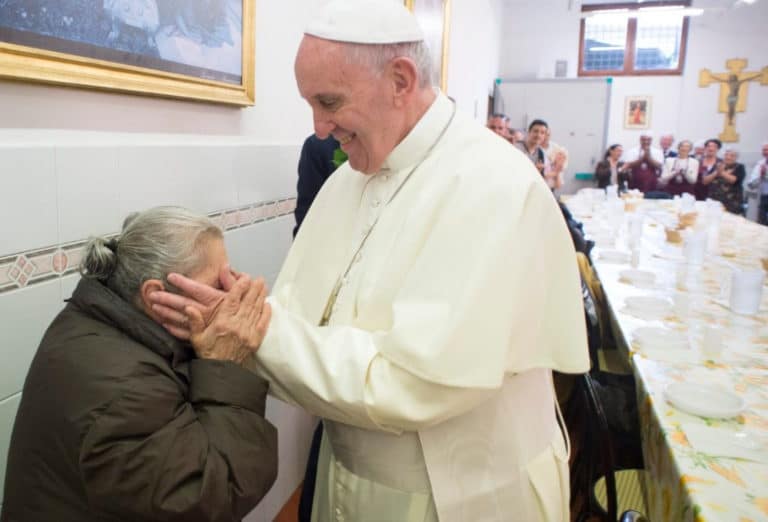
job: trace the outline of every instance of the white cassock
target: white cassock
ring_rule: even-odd
[[[451,102],[441,93],[422,119],[389,156],[380,172],[366,176],[344,165],[333,174],[316,198],[288,255],[270,299],[274,312],[268,334],[256,355],[254,368],[271,381],[271,393],[324,418],[326,428],[319,464],[313,519],[319,521],[568,521],[568,469],[566,445],[558,427],[550,368],[565,372],[585,372],[589,365],[578,270],[570,236],[549,189],[527,157],[475,122],[455,113]],[[327,327],[318,326],[335,284],[350,264]],[[356,255],[360,241],[378,219],[368,239]],[[426,156],[408,180],[404,178]]]

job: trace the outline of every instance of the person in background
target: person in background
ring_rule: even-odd
[[[682,140],[678,145],[678,153],[674,156],[667,157],[664,163],[662,174],[659,180],[661,187],[668,193],[672,195],[681,195],[684,193],[694,194],[696,181],[698,176],[699,168],[699,161],[689,155],[693,144],[688,140]]]
[[[659,143],[663,156],[665,160],[671,157],[675,157],[679,154],[673,149],[674,140],[674,136],[671,134],[664,134],[660,136]]]
[[[172,288],[165,277],[171,272],[180,272],[202,285],[218,288],[221,272],[230,272],[222,232],[210,219],[178,207],[158,207],[127,217],[120,237],[107,240],[98,237],[88,242],[81,268],[83,276],[69,301],[45,333],[27,375],[10,442],[1,519],[5,522],[102,521],[123,522],[173,520],[188,522],[218,522],[239,520],[252,510],[269,490],[277,475],[277,431],[264,417],[268,382],[241,365],[259,347],[270,318],[263,281],[241,277],[219,307],[239,309],[248,322],[236,331],[223,332],[217,319],[206,326],[198,316],[191,319],[191,346],[167,333],[148,299],[152,293]]]
[[[692,156],[700,162],[704,156],[705,144],[705,140],[699,140],[694,143]]]
[[[535,119],[530,124],[524,141],[515,143],[515,147],[522,151],[534,165],[542,177],[543,177],[548,165],[548,160],[541,146],[548,127],[546,121]]]
[[[550,163],[547,155],[541,145],[545,140],[548,130],[548,125],[545,121],[538,119],[534,119],[529,126],[525,141],[517,143],[514,145],[527,156],[539,172],[551,190],[557,190],[562,184],[562,172],[567,158],[562,152],[556,155],[556,163]]]
[[[746,176],[745,168],[743,164],[736,161],[738,157],[738,152],[734,149],[728,147],[725,151],[723,161],[718,163],[716,168],[714,177],[711,177],[708,184],[709,188],[709,198],[720,201],[728,211],[737,214],[743,214],[743,183]]]
[[[520,129],[516,129],[509,127],[510,136],[509,140],[511,144],[522,143],[525,139],[525,132]]]
[[[656,191],[658,179],[664,158],[661,150],[652,146],[652,135],[646,132],[640,135],[640,146],[630,149],[623,157],[629,174],[628,189],[636,189],[644,193]]]
[[[509,131],[508,122],[509,124],[509,120],[504,114],[496,113],[489,116],[486,127],[503,138],[509,141],[512,137]]]
[[[568,152],[566,148],[551,140],[551,129],[547,127],[545,135],[542,141],[541,146],[547,158],[550,168],[550,172],[545,173],[545,179],[552,190],[556,190],[562,187],[564,180],[563,181],[564,172],[567,168],[568,162]]]
[[[762,158],[757,162],[752,170],[747,184],[750,189],[758,192],[759,201],[758,222],[768,226],[768,141],[762,145]]]
[[[621,175],[625,174],[624,163],[621,159],[623,152],[623,147],[619,144],[612,144],[606,151],[602,160],[596,164],[595,171],[595,177],[598,188],[605,188],[611,185],[626,185],[626,177]]]
[[[564,521],[569,517],[568,453],[557,420],[551,370],[581,373],[589,367],[580,283],[572,243],[553,196],[530,162],[456,107],[432,83],[432,67],[425,36],[414,16],[402,3],[389,0],[331,0],[312,16],[294,62],[298,90],[311,107],[317,136],[335,135],[350,159],[325,182],[288,254],[269,301],[273,308],[272,324],[250,367],[269,379],[271,393],[322,417],[324,426],[313,511],[314,520],[429,522],[452,519],[485,520]],[[158,303],[177,311],[204,309],[206,317],[232,316],[230,309],[212,309],[223,293],[175,275],[171,279],[187,297],[164,293]],[[557,329],[541,317],[557,317]]]
[[[707,139],[704,145],[704,150],[702,158],[699,163],[699,170],[694,190],[694,194],[697,200],[703,201],[707,199],[709,194],[709,185],[717,176],[717,167],[721,161],[718,154],[722,144],[718,139]]]
[[[336,168],[334,161],[334,156],[339,147],[339,143],[331,136],[322,140],[312,133],[305,141],[302,147],[298,168],[297,195],[297,203],[294,213],[296,224],[293,230],[294,238],[300,228],[302,222],[321,187]]]

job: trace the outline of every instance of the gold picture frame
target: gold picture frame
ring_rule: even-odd
[[[625,98],[624,119],[624,129],[647,129],[650,127],[651,111],[651,96],[628,96]]]
[[[432,55],[435,77],[442,91],[447,93],[448,66],[451,7],[451,0],[405,0],[406,7],[414,13],[425,34],[426,41]]]
[[[193,0],[187,0],[178,7],[181,14],[162,16],[155,0],[103,0],[103,10],[63,14],[65,9],[77,10],[69,0],[61,0],[35,12],[22,12],[25,25],[35,17],[52,16],[51,10],[58,9],[57,18],[63,20],[61,27],[77,27],[76,38],[12,25],[15,6],[23,10],[23,0],[8,0],[2,8],[6,10],[0,24],[0,79],[35,82],[118,92],[242,106],[253,105],[255,93],[254,76],[255,36],[255,0],[219,0],[205,3],[209,11],[199,15],[200,23],[195,25],[194,8],[203,13],[204,5]],[[179,57],[179,61],[132,52],[120,47],[133,39],[138,41],[143,35],[148,38],[147,49],[159,47],[157,38],[162,37],[170,56]],[[211,22],[210,5],[215,5],[224,18]],[[210,63],[226,63],[228,68],[211,69],[205,66]],[[99,16],[92,32],[88,33],[88,23],[94,21],[94,11]],[[51,23],[44,19],[39,26],[50,32]],[[88,34],[93,34],[93,41],[83,41]],[[135,16],[125,15],[133,7]],[[226,60],[217,60],[226,52]],[[155,12],[146,9],[154,5]]]

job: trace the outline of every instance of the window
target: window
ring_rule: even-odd
[[[682,0],[674,2],[652,2],[617,4],[583,5],[580,37],[579,76],[660,75],[682,74],[688,29],[688,19],[690,0]]]

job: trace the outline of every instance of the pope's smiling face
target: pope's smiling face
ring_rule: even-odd
[[[371,68],[350,59],[347,45],[306,35],[300,45],[295,64],[297,84],[302,97],[311,105],[313,116],[315,133],[321,140],[331,135],[340,142],[342,150],[348,155],[351,168],[367,174],[372,174],[378,171],[388,156],[402,138],[404,122],[393,101],[393,86],[388,70],[378,73]]]

